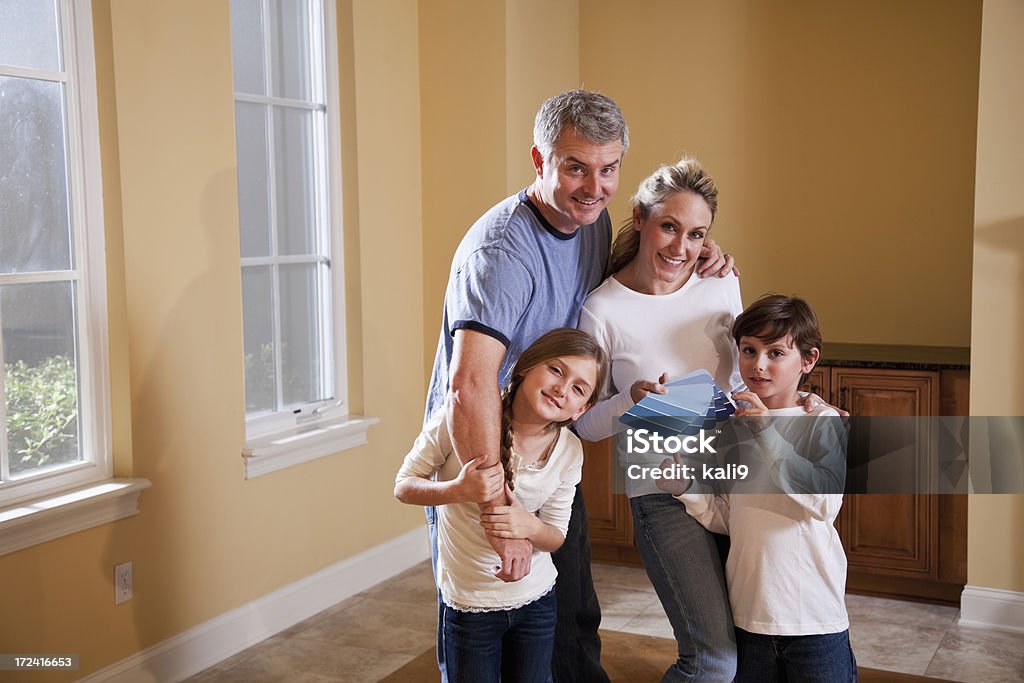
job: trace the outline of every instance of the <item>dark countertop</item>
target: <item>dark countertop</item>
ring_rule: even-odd
[[[834,366],[897,369],[934,370],[955,369],[970,369],[970,347],[911,346],[901,345],[854,344],[834,342],[824,342],[819,366]]]

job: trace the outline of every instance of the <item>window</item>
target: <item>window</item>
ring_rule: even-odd
[[[109,443],[107,396],[105,276],[99,152],[90,3],[77,0],[5,0],[0,3],[0,342],[0,507],[79,485],[109,479],[112,471]]]
[[[340,218],[340,167],[336,25],[332,0],[232,0],[231,9],[244,331],[245,392],[249,459],[259,454],[261,439],[347,416]],[[325,443],[314,458],[340,449]],[[297,445],[291,442],[286,450],[293,453]]]

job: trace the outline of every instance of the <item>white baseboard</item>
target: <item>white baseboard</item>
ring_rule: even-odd
[[[84,683],[112,682],[121,683],[171,683],[183,680],[333,605],[381,582],[430,557],[429,541],[424,528],[418,528],[320,571],[117,662],[82,679]]]
[[[1019,592],[966,585],[961,597],[961,615],[958,623],[963,626],[986,628],[1020,633],[1024,633],[1024,593]]]

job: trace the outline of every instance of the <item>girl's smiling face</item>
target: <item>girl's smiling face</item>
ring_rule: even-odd
[[[741,336],[739,344],[739,364],[741,376],[749,389],[758,396],[768,409],[795,407],[799,400],[798,388],[802,375],[809,373],[816,363],[820,352],[815,347],[806,359],[794,344],[791,336],[787,335],[782,338],[769,342],[750,336]]]
[[[588,401],[596,389],[597,373],[597,364],[591,357],[563,356],[552,359],[526,370],[513,402],[514,421],[522,423],[545,424],[578,419],[588,407]]]
[[[639,249],[634,259],[635,274],[644,293],[663,294],[674,292],[683,286],[693,272],[713,219],[712,213],[705,199],[694,192],[682,191],[674,194],[660,204],[654,206],[645,218],[638,209],[634,209],[634,229],[640,233]]]

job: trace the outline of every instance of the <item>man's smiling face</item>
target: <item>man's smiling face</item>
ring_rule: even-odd
[[[623,141],[601,144],[592,142],[578,133],[574,128],[566,127],[559,136],[549,159],[545,159],[535,147],[532,152],[537,176],[532,195],[541,212],[554,228],[570,235],[580,226],[594,223],[617,192],[619,181],[619,169],[623,153]]]

